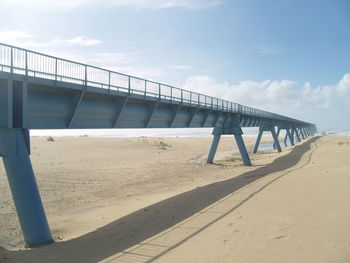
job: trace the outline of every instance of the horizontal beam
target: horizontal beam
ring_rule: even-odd
[[[147,127],[158,128],[165,128],[174,127],[178,128],[193,127],[223,127],[232,123],[235,115],[240,115],[240,127],[258,127],[268,124],[272,121],[264,118],[215,109],[208,107],[170,101],[162,98],[133,94],[112,90],[107,92],[100,88],[85,86],[69,83],[57,83],[49,80],[35,79],[26,84],[26,97],[24,101],[26,111],[22,113],[26,118],[27,127],[18,127],[18,128],[41,129],[62,129],[73,128],[78,129],[93,128],[97,129],[116,128],[143,128]],[[13,120],[13,111],[11,106],[14,101],[11,90],[12,80],[2,79],[0,92],[4,93],[0,100],[0,108],[9,110],[2,110],[0,122],[6,122],[3,127],[11,127]],[[273,120],[276,126],[313,127],[300,123]],[[158,104],[151,116],[148,114],[150,110],[148,106]],[[76,100],[77,94],[81,95]]]

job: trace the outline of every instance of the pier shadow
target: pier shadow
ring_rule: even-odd
[[[292,151],[285,155],[276,159],[270,164],[242,174],[238,176],[224,181],[218,182],[183,193],[161,201],[132,213],[94,231],[74,239],[28,250],[12,251],[6,250],[0,246],[0,262],[6,263],[11,262],[55,262],[59,263],[64,262],[76,262],[93,263],[108,259],[119,253],[124,251],[166,230],[187,219],[216,202],[224,198],[247,185],[259,179],[272,173],[285,170],[296,165],[303,155],[311,149],[311,144],[318,140],[320,137],[313,137],[302,144],[295,146]],[[223,217],[227,212],[231,212],[236,208],[232,208],[231,210],[216,217],[210,222],[206,223],[203,227],[196,229],[178,242],[164,245],[146,244],[149,252],[141,254],[134,251],[125,252],[130,256],[124,260],[115,258],[105,262],[150,262],[161,255],[182,243],[193,235],[197,234],[209,225]],[[267,186],[265,186],[258,191],[260,191]]]

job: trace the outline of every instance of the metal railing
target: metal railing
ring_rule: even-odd
[[[246,115],[273,119],[291,122],[301,122],[301,121],[284,116],[246,106],[225,100],[186,90],[157,82],[152,81],[121,73],[116,72],[52,56],[1,43],[0,44],[0,71],[34,77],[49,79],[56,81],[66,82],[96,87],[108,90],[114,90],[132,94],[154,97],[159,99],[202,107],[210,109],[228,112],[239,113]]]

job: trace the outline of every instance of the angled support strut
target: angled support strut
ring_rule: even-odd
[[[21,227],[26,244],[30,246],[40,245],[52,242],[51,234],[36,182],[30,159],[28,150],[29,142],[28,130],[24,129],[0,129],[0,151],[2,156],[8,179],[13,198]]]
[[[234,135],[236,142],[242,158],[244,165],[249,166],[251,166],[251,162],[247,151],[242,137],[243,132],[240,126],[233,126],[235,127],[223,128],[214,128],[213,133],[214,137],[206,160],[206,163],[212,163],[214,159],[217,148],[222,134],[227,134]]]
[[[270,131],[274,141],[274,145],[276,148],[278,152],[282,152],[282,150],[278,140],[278,137],[275,130],[274,126],[270,126],[272,127],[259,127],[259,131],[256,142],[254,146],[253,153],[257,153],[258,148],[261,140],[262,135],[264,131]]]

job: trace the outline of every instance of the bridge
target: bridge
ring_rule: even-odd
[[[258,127],[259,131],[253,152],[257,152],[263,132],[271,133],[274,143],[274,147],[278,152],[282,151],[278,138],[281,130],[285,130],[284,144],[292,144],[316,133],[316,126],[310,123],[213,97],[164,84],[40,53],[0,43],[0,155],[3,160],[26,245],[33,246],[52,242],[51,234],[39,193],[30,159],[30,129],[84,129],[91,128],[98,129],[117,128],[174,128],[213,127],[213,140],[206,159],[206,163],[212,163],[220,140],[221,135],[233,135],[236,142],[244,164],[250,166],[251,162],[242,137],[242,127]]]

